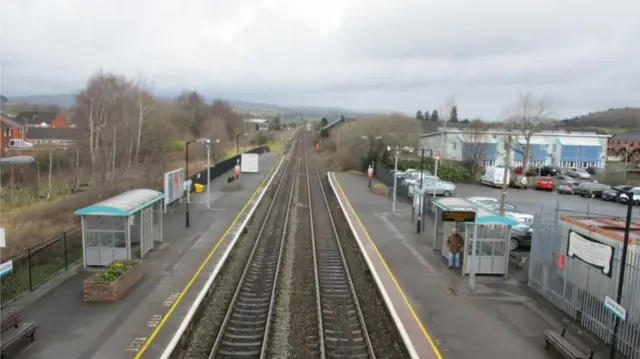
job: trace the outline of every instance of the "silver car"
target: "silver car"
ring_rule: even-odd
[[[572,182],[566,181],[562,181],[557,185],[556,189],[558,193],[565,194],[574,194],[574,185]]]
[[[581,168],[572,168],[567,171],[567,175],[576,178],[580,179],[587,180],[591,179],[591,174],[590,174],[585,170]]]
[[[434,186],[435,188],[435,194],[443,196],[448,197],[454,194],[456,190],[456,185],[452,182],[437,180],[427,180],[423,185],[423,190],[428,193],[434,193]]]

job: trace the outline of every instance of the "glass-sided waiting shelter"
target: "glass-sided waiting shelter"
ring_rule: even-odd
[[[440,250],[445,259],[450,254],[446,243],[446,238],[454,226],[464,239],[464,247],[460,257],[463,276],[470,273],[470,262],[475,263],[475,274],[498,275],[506,275],[509,261],[509,241],[511,227],[520,224],[516,220],[497,214],[483,207],[462,198],[450,197],[435,200],[434,249]],[[454,222],[443,222],[442,217],[443,211],[472,211],[476,213],[475,222],[458,223]],[[473,252],[473,245],[474,224],[476,228],[476,249],[473,261],[468,260]]]
[[[162,201],[164,194],[158,191],[147,189],[134,189],[100,202],[78,210],[73,213],[81,216],[82,226],[84,267],[93,266],[105,266],[116,260],[129,260],[135,257],[143,258],[143,256],[154,248],[154,242],[162,242]]]

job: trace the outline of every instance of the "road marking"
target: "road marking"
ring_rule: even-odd
[[[401,287],[395,275],[394,275],[387,262],[384,258],[369,234],[366,228],[362,222],[342,188],[336,176],[334,174],[333,178],[337,187],[353,215],[357,221],[368,240],[394,283],[400,294],[403,298],[411,313],[415,321],[418,325],[425,338],[438,359],[443,359],[442,355],[436,344],[436,342],[430,335],[411,304],[407,296]]]
[[[163,303],[163,306],[167,307],[171,307],[176,300],[180,295],[180,292],[176,292],[178,293],[172,293],[167,297]]]
[[[146,337],[136,337],[127,348],[126,351],[131,352],[140,352],[141,348],[143,347],[145,342],[148,338]]]
[[[137,352],[135,359],[140,359],[155,339],[162,328],[168,319],[172,315],[176,308],[183,298],[185,293],[188,292],[200,275],[218,249],[220,245],[231,231],[257,195],[262,190],[264,185],[271,176],[272,173],[281,161],[278,161],[270,170],[260,183],[258,187],[240,211],[215,245],[201,264],[175,300],[149,337],[145,338],[144,342]]]
[[[161,321],[163,316],[164,315],[155,314],[157,315],[153,315],[149,321],[148,320],[147,326],[155,328],[155,326],[156,328]]]

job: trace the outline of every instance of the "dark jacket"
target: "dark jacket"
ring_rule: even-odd
[[[453,234],[450,234],[447,239],[446,244],[448,248],[451,253],[456,253],[460,252],[463,242],[463,240],[461,236],[457,233]]]

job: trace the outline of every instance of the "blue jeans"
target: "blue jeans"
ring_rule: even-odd
[[[448,256],[448,264],[449,268],[456,267],[454,268],[459,268],[460,264],[460,254],[459,252],[455,253],[450,252]]]

